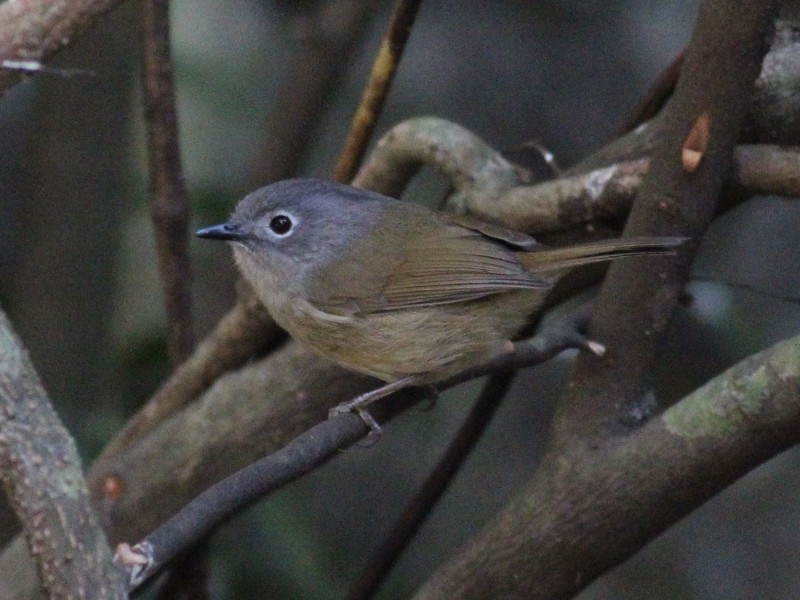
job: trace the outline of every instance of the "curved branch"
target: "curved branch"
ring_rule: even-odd
[[[75,444],[53,410],[36,372],[4,313],[0,310],[0,476],[7,495],[23,527],[29,551],[36,561],[41,585],[49,597],[74,597],[125,598],[118,573],[111,562],[111,553],[101,527],[92,509]]]
[[[759,464],[800,441],[800,337],[794,337],[750,357],[707,383],[631,436],[591,453],[578,450],[561,455],[560,464],[545,463],[548,477],[537,478],[447,566],[439,571],[415,596],[416,600],[504,598],[546,599],[571,597],[603,572],[626,559],[661,532]]]
[[[394,197],[398,197],[411,177],[425,164],[432,166],[448,178],[463,198],[462,206],[468,205],[479,216],[482,203],[490,204],[503,193],[519,183],[519,178],[513,166],[499,153],[466,128],[441,118],[428,116],[410,119],[395,126],[381,138],[370,156],[354,179],[351,185],[368,189]]]

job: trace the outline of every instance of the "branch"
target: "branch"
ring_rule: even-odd
[[[178,412],[212,385],[223,373],[240,367],[253,356],[270,348],[283,338],[281,331],[255,296],[248,284],[241,281],[237,285],[238,297],[234,306],[219,322],[211,333],[202,342],[188,360],[180,365],[147,403],[108,444],[92,466],[92,473],[114,471],[107,466],[134,441],[143,437],[163,422]]]
[[[631,211],[624,236],[680,236],[699,241],[715,212],[725,176],[733,163],[734,148],[762,60],[775,6],[771,3],[743,4],[729,0],[708,0],[701,4],[694,33],[689,43],[674,96],[663,115],[658,142],[652,155],[652,166]],[[618,415],[645,396],[655,355],[690,270],[694,246],[683,248],[677,258],[649,259],[646,269],[638,260],[620,261],[611,265],[600,294],[590,330],[590,336],[612,349],[600,362],[580,357],[554,420],[556,444],[587,443],[587,436],[604,436],[619,428]],[[691,171],[681,159],[689,136],[707,114],[711,127],[697,168]]]
[[[561,477],[538,477],[451,562],[437,572],[415,596],[416,600],[503,598],[549,599],[571,597],[608,569],[626,559],[661,532],[758,465],[800,441],[800,338],[795,336],[741,362],[680,401],[655,420],[623,440],[588,453],[578,449],[561,455]],[[550,476],[560,468],[552,463],[543,463]]]
[[[421,0],[398,0],[374,63],[372,70],[343,148],[333,172],[333,180],[346,183],[351,181],[362,158],[393,81],[418,10]]]
[[[36,372],[5,314],[0,311],[0,476],[7,495],[23,527],[30,555],[36,560],[40,582],[49,598],[79,597],[126,598],[120,583],[119,575],[111,562],[111,553],[101,527],[91,507],[76,447],[51,406]]]
[[[523,231],[541,233],[559,231],[607,220],[620,220],[628,213],[650,169],[651,160],[646,157],[615,164],[595,170],[579,173],[534,185],[521,185],[509,189],[484,214],[484,218]],[[787,147],[763,144],[759,145],[740,145],[735,148],[733,164],[724,192],[724,209],[729,209],[755,195],[774,195],[795,198],[800,197],[800,146]]]
[[[120,0],[16,0],[0,3],[0,96],[21,80],[24,70],[5,68],[5,62],[33,61],[41,64],[82,34],[95,18],[110,10],[120,3]]]
[[[311,471],[369,433],[369,429],[356,413],[347,413],[315,425],[271,455],[258,460],[205,490],[155,531],[133,547],[132,551],[145,559],[146,563],[132,562],[129,569],[129,582],[131,592],[161,570],[178,554],[208,536],[218,525],[269,493]],[[376,412],[376,418],[382,423],[420,399],[407,393],[400,401],[384,405],[389,411]]]
[[[265,483],[253,483],[253,496],[230,493],[230,486],[222,483],[200,501],[211,508],[186,507],[187,515],[212,510],[207,521],[195,521],[191,531],[173,527],[170,534],[158,534],[160,540],[169,539],[169,551],[156,548],[156,555],[163,557],[182,548],[279,483],[291,480],[310,469],[307,460],[284,448],[287,444],[312,449],[318,463],[328,458],[341,445],[363,437],[369,430],[361,424],[357,437],[351,438],[352,425],[348,420],[325,419],[329,407],[376,386],[376,380],[348,372],[328,362],[315,357],[297,344],[291,342],[259,364],[254,364],[223,378],[201,399],[105,465],[110,471],[100,474],[94,468],[90,474],[91,488],[98,491],[97,505],[115,541],[140,539],[147,533],[154,531],[206,488],[269,454],[277,453],[272,459],[264,461],[258,475]],[[516,346],[516,351],[440,384],[439,389],[445,389],[473,378],[543,362],[576,343],[576,337],[565,328],[555,328]],[[385,418],[421,399],[420,389],[408,389],[379,404]],[[113,475],[121,492],[111,496],[100,489],[109,475]],[[303,380],[294,377],[298,365],[305,365]],[[183,436],[180,446],[173,443],[179,432]],[[180,540],[173,539],[175,534],[183,536]]]
[[[503,193],[520,182],[514,167],[497,152],[477,136],[461,126],[437,117],[417,117],[398,124],[379,140],[375,148],[354,179],[352,185],[372,190],[393,197],[399,196],[410,179],[423,164],[431,165],[448,178],[467,204],[471,201],[491,203]]]
[[[159,269],[165,293],[167,322],[167,348],[171,366],[176,367],[188,357],[194,344],[191,305],[191,269],[188,244],[188,227],[190,206],[183,176],[180,155],[169,37],[169,0],[146,0],[143,5],[142,17],[143,39],[143,91],[148,141],[151,190],[150,213],[155,230],[159,262]]]

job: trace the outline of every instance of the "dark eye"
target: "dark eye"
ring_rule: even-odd
[[[293,225],[292,220],[288,216],[284,215],[277,215],[271,219],[269,226],[272,231],[276,234],[281,236],[287,234],[291,229]]]

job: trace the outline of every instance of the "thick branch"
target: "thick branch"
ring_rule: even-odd
[[[115,7],[121,0],[17,0],[0,3],[0,94],[4,93],[21,79],[21,71],[2,68],[3,61],[30,61],[43,62],[59,50],[65,47],[77,37],[92,23],[93,19]]]
[[[569,598],[606,570],[626,559],[657,535],[751,469],[800,441],[800,336],[750,357],[703,386],[616,446],[588,453],[579,450],[563,454],[559,465],[548,463],[547,476],[538,478],[466,547],[459,557],[437,573],[416,596],[416,600],[506,598],[544,599]]]
[[[215,328],[203,341],[188,360],[178,367],[139,413],[134,416],[106,447],[92,467],[92,473],[109,471],[108,463],[134,441],[144,436],[162,422],[178,412],[187,404],[209,388],[223,373],[241,366],[254,355],[267,349],[283,338],[281,331],[255,296],[248,284],[240,281],[237,288],[238,296],[236,304],[219,322]]]
[[[732,165],[734,148],[762,60],[775,7],[770,3],[741,3],[730,0],[708,0],[701,5],[694,34],[688,46],[675,95],[664,113],[650,171],[632,209],[624,233],[628,236],[668,235],[683,236],[699,241],[715,212],[724,179]],[[682,251],[677,258],[651,259],[644,267],[639,260],[620,261],[610,266],[592,321],[590,336],[611,348],[602,360],[579,358],[571,382],[556,414],[557,443],[568,445],[607,434],[606,427],[616,428],[619,415],[645,395],[659,341],[669,322],[691,267],[691,247]],[[682,161],[682,150],[691,130],[698,127],[705,114],[710,117],[710,129],[698,168],[690,172]]]
[[[79,597],[112,598],[126,598],[117,572],[111,562],[111,553],[101,527],[91,507],[76,446],[52,408],[30,360],[5,315],[0,310],[0,476],[7,495],[23,527],[29,551],[36,561],[41,585],[49,598]]]
[[[484,216],[506,226],[528,232],[545,233],[578,227],[600,221],[622,219],[629,211],[650,168],[650,158],[640,158],[581,173],[566,176],[534,185],[521,185],[512,188],[502,195]],[[738,145],[735,150],[733,167],[726,182],[724,208],[730,208],[743,200],[756,195],[775,195],[795,198],[800,197],[800,146],[785,147],[765,144],[761,145]]]

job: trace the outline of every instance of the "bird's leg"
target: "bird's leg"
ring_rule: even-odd
[[[348,412],[356,412],[370,429],[372,433],[378,435],[382,432],[378,423],[366,409],[371,404],[378,400],[407,387],[417,385],[421,378],[419,375],[412,375],[384,385],[375,389],[360,395],[349,401],[341,403],[329,410],[329,419]]]

